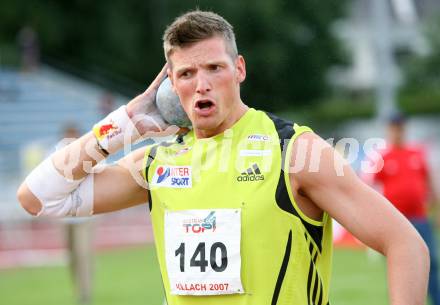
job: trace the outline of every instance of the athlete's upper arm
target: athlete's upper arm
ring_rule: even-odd
[[[102,171],[94,174],[94,214],[104,213],[118,210],[148,202],[148,191],[145,182],[142,177],[143,160],[146,148],[144,147],[134,151],[120,160],[116,165],[106,166]]]
[[[417,234],[407,220],[381,195],[360,180],[344,159],[325,141],[310,131],[299,136],[293,146],[290,163],[291,167],[295,164],[295,160],[305,157],[305,162],[302,169],[289,173],[292,189],[295,188],[311,200],[316,206],[325,211],[347,229],[360,240],[369,246],[383,253],[391,241],[411,236],[415,237]],[[298,142],[302,145],[308,144],[306,149],[299,149]],[[301,156],[304,151],[305,156]]]

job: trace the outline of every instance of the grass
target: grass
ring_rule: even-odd
[[[98,254],[95,261],[93,305],[115,305],[128,304],[133,305],[162,304],[163,296],[163,290],[154,250],[150,247],[120,250]],[[60,267],[29,268],[10,270],[0,272],[0,304],[9,305],[76,305],[75,298],[71,284],[71,279],[67,266],[58,266]]]
[[[163,298],[163,290],[154,251],[152,247],[140,247],[142,248],[127,249],[108,252],[98,254],[95,261],[94,296],[92,305],[114,305],[118,304],[137,305],[161,305]],[[364,251],[350,250],[337,250],[335,254],[332,286],[331,293],[331,304],[344,305],[378,305],[387,304],[387,295],[384,260],[380,257],[369,259]],[[54,267],[28,268],[0,271],[0,304],[11,305],[76,305],[67,266]]]
[[[335,250],[333,272],[330,296],[330,300],[332,304],[343,305],[384,305],[389,304],[388,299],[388,294],[386,276],[386,266],[385,259],[377,253],[363,250]]]

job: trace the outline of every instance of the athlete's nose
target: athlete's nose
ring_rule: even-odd
[[[210,83],[207,77],[202,73],[198,73],[197,78],[197,84],[196,91],[197,93],[202,95],[210,91],[211,91],[212,88]]]

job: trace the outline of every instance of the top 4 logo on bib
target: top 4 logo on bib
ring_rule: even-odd
[[[180,188],[191,188],[192,186],[191,166],[170,166],[164,165],[158,167],[154,173],[152,181],[152,185],[161,187]]]
[[[186,233],[203,233],[207,230],[212,230],[212,232],[215,232],[216,228],[216,220],[215,211],[211,211],[208,216],[203,219],[196,218],[192,218],[184,220],[182,224]]]
[[[166,211],[164,224],[167,272],[170,282],[171,294],[180,295],[211,295],[244,293],[240,275],[241,267],[240,243],[241,235],[241,209],[218,209],[216,210],[200,210]]]

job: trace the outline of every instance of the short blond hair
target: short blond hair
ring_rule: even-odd
[[[224,38],[226,45],[227,52],[231,55],[232,58],[236,58],[238,54],[235,37],[232,25],[222,17],[214,12],[195,10],[194,11],[190,11],[176,18],[171,25],[168,26],[163,35],[163,46],[166,60],[169,61],[169,57],[176,48],[182,48],[197,42],[217,36]]]

